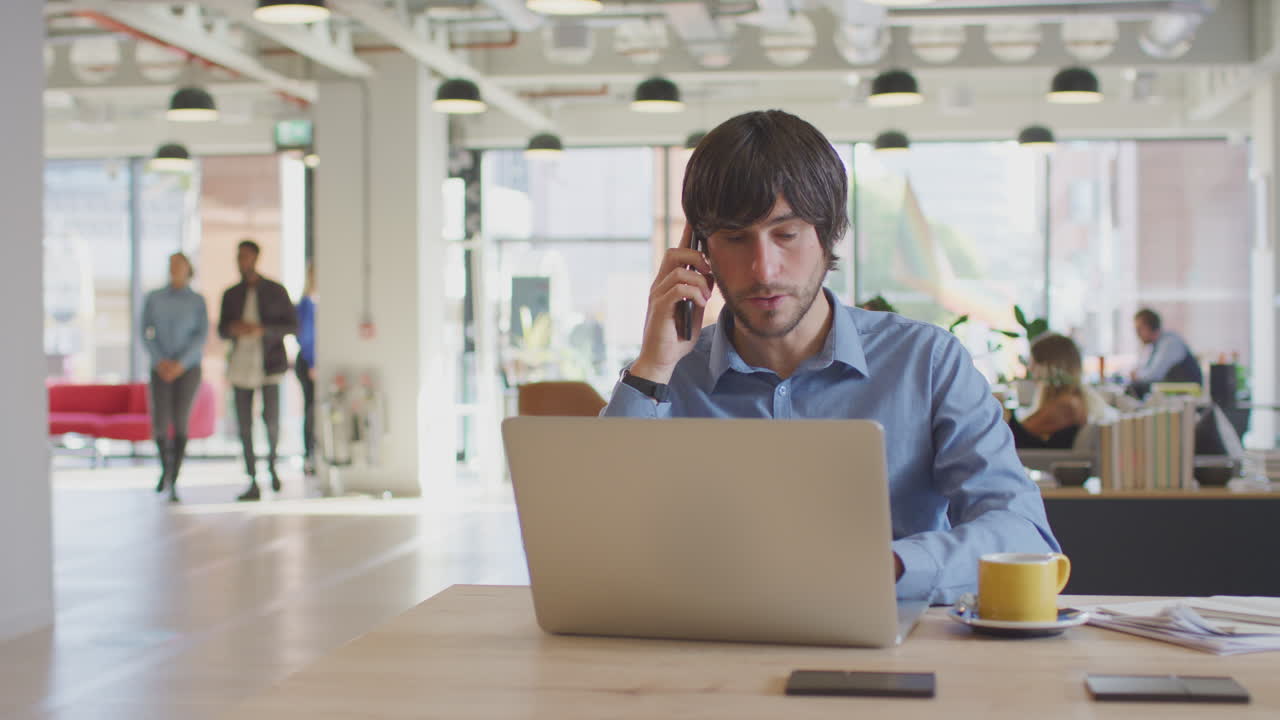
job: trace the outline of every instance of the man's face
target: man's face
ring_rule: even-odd
[[[258,258],[258,254],[248,247],[240,247],[237,253],[237,266],[242,276],[248,276],[254,272],[256,264]]]
[[[1142,343],[1149,344],[1153,342],[1156,338],[1156,334],[1141,318],[1135,318],[1134,325],[1136,334]]]
[[[190,278],[191,270],[183,256],[178,254],[175,254],[170,257],[169,266],[169,273],[171,285],[178,288],[186,286]]]
[[[708,239],[707,253],[715,278],[726,304],[742,328],[759,337],[774,338],[785,336],[795,329],[819,295],[827,267],[827,261],[814,226],[794,215],[784,197],[780,193],[771,211],[759,222],[741,230],[717,230]]]

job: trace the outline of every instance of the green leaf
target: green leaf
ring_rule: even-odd
[[[1000,330],[996,330],[994,331],[1011,339],[1016,339],[1022,337],[1022,333],[1014,331]]]
[[[968,321],[970,317],[968,314],[964,314],[955,320],[948,328],[948,332],[954,333],[955,329]]]
[[[1048,331],[1048,321],[1042,318],[1039,318],[1031,322],[1027,329],[1028,340],[1033,340],[1042,334]]]
[[[1029,326],[1024,313],[1020,306],[1015,304],[1014,309],[1014,313],[1016,321],[1024,329]]]

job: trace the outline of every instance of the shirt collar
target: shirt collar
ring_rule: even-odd
[[[833,320],[823,347],[819,352],[802,363],[796,373],[820,370],[839,362],[865,376],[869,374],[864,348],[852,314],[835,296],[831,290],[823,287],[823,292],[833,311]],[[749,365],[742,359],[730,340],[734,321],[732,313],[727,306],[722,309],[713,333],[709,356],[709,383],[708,392],[712,391],[726,372],[731,369],[744,374],[766,371]]]

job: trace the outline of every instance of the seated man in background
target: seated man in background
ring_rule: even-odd
[[[1134,317],[1135,332],[1144,345],[1145,359],[1132,374],[1134,392],[1140,397],[1145,396],[1152,382],[1186,382],[1203,384],[1203,376],[1200,366],[1185,340],[1175,332],[1163,328],[1160,316],[1154,310],[1143,308]]]
[[[946,330],[892,313],[872,312],[842,305],[821,283],[838,261],[832,250],[847,228],[847,174],[831,143],[811,124],[779,110],[738,115],[708,133],[686,166],[682,202],[687,221],[680,247],[667,250],[651,288],[641,352],[614,388],[605,416],[872,419],[884,426],[898,598],[947,604],[976,589],[978,558],[985,553],[1058,551],[1038,490],[1023,471],[1001,408],[964,347]],[[676,327],[677,306],[683,298],[694,301],[692,326],[699,329],[713,286],[718,284],[726,305],[717,322],[683,341]]]
[[[1086,424],[1095,424],[1117,416],[1117,412],[1092,388],[1082,382],[1083,368],[1082,357],[1078,347],[1071,338],[1058,334],[1050,333],[1038,337],[1031,345],[1029,374],[1038,384],[1036,396],[1031,406],[1031,414],[1021,420],[1014,416],[1010,416],[1009,423],[1017,448],[1071,449],[1079,431]]]

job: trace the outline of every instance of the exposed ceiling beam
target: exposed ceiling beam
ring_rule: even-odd
[[[496,12],[515,30],[521,32],[528,32],[542,26],[544,20],[543,16],[528,9],[522,0],[485,0],[486,4]]]
[[[186,51],[192,55],[256,80],[281,93],[306,102],[314,102],[318,96],[316,83],[288,77],[266,67],[255,58],[206,31],[195,13],[189,11],[179,18],[166,7],[126,5],[118,3],[102,3],[96,11],[89,11],[85,14],[103,16],[137,32]]]
[[[372,68],[356,56],[352,50],[349,32],[342,32],[337,41],[330,35],[328,22],[315,23],[309,31],[301,26],[264,23],[253,18],[253,4],[242,0],[203,0],[203,4],[217,9],[232,19],[242,23],[256,32],[338,73],[352,77],[367,77],[373,74]]]
[[[552,123],[549,118],[515,94],[492,82],[473,67],[460,59],[446,48],[428,40],[397,15],[359,0],[329,0],[329,4],[335,11],[357,20],[370,30],[380,35],[423,64],[444,76],[465,78],[477,83],[486,102],[504,111],[532,129],[539,130],[551,128]]]
[[[1273,49],[1251,66],[1225,76],[1226,80],[1208,88],[1206,92],[1187,113],[1189,118],[1194,121],[1206,121],[1216,117],[1238,103],[1250,97],[1255,89],[1272,78],[1280,68],[1280,50]],[[1205,85],[1214,85],[1210,81]]]

